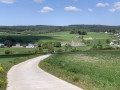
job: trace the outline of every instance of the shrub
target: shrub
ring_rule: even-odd
[[[36,54],[39,52],[36,48],[34,51],[35,55]]]
[[[107,38],[106,43],[109,44],[110,42],[109,38],[108,40]]]
[[[13,53],[9,50],[5,50],[5,54],[11,54]]]
[[[99,50],[102,50],[103,48],[102,44],[101,46],[100,44],[98,47]]]
[[[71,49],[72,48],[70,44],[66,44],[65,47],[65,51],[70,51]]]
[[[78,50],[76,48],[72,48],[71,51],[72,52],[76,52]]]
[[[38,47],[42,47],[42,42],[40,40],[38,43]]]
[[[49,44],[48,47],[48,52],[50,53],[54,52],[54,49],[52,44]]]
[[[43,48],[41,47],[39,47],[39,53],[43,53]]]
[[[110,46],[108,47],[102,49],[104,50],[113,50],[114,48]]]
[[[56,52],[63,52],[63,50],[61,49],[57,49]]]
[[[4,46],[3,44],[0,48],[4,48]]]
[[[97,50],[97,45],[94,44],[92,48],[93,50]]]
[[[61,42],[55,42],[55,45],[53,46],[57,47],[61,47]]]

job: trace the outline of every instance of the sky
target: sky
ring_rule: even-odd
[[[53,25],[60,26],[78,24],[97,24],[104,25],[120,25],[120,0],[0,0],[0,26],[5,26],[5,25],[9,26],[18,25]]]

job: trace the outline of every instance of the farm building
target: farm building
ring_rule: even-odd
[[[93,40],[95,38],[90,37],[88,38],[84,38],[84,40]]]
[[[71,46],[85,46],[85,44],[83,43],[78,42],[74,42],[74,40],[72,38]]]
[[[16,46],[12,46],[12,48],[22,48],[24,47],[19,44],[21,43],[17,43]]]

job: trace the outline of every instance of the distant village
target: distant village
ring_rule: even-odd
[[[37,41],[35,44],[29,43],[27,44],[29,45],[22,45],[19,43],[18,43],[14,46],[11,47],[14,48],[33,48],[37,47]],[[6,47],[4,43],[0,43],[0,47],[3,47],[1,46]]]

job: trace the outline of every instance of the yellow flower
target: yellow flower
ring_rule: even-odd
[[[0,80],[0,83],[4,83],[4,81],[2,80]]]
[[[0,71],[4,70],[2,69],[4,68],[0,67]]]

